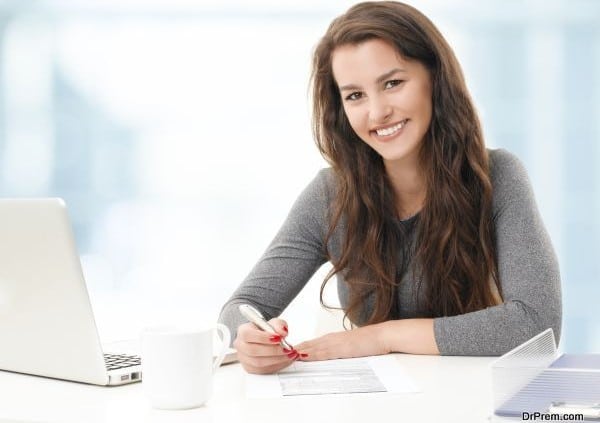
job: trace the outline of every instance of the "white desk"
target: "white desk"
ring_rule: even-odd
[[[123,422],[167,422],[171,423],[188,422],[217,423],[250,422],[297,423],[344,422],[376,423],[381,422],[488,422],[492,413],[491,375],[488,365],[494,358],[480,357],[441,357],[405,355],[397,354],[397,359],[405,371],[414,378],[423,392],[412,394],[366,394],[335,397],[298,397],[273,400],[249,400],[245,398],[245,374],[239,363],[220,367],[215,378],[214,394],[206,406],[197,409],[182,411],[164,411],[152,409],[146,401],[140,383],[119,387],[107,388],[4,372],[0,372],[0,422]]]

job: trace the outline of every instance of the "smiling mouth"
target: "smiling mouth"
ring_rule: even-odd
[[[388,137],[394,135],[403,129],[403,128],[409,120],[410,119],[405,119],[400,122],[390,127],[386,128],[378,129],[374,131],[373,131],[377,136],[382,137]]]

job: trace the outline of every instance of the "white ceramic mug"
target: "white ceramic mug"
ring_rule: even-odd
[[[221,324],[205,329],[198,329],[186,330],[172,327],[164,328],[150,328],[143,331],[141,337],[142,357],[142,381],[143,389],[152,406],[161,409],[187,409],[201,406],[210,398],[212,391],[212,380],[214,371],[219,367],[224,358],[230,342],[230,333],[227,327]],[[213,358],[213,340],[215,330],[221,334],[222,344],[218,356]]]

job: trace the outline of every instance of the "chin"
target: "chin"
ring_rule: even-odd
[[[394,152],[378,152],[384,161],[385,162],[402,162],[407,160],[411,160],[416,158],[418,153],[417,149],[411,149],[410,151]]]

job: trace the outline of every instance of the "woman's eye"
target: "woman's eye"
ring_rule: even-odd
[[[405,82],[402,80],[391,80],[386,82],[385,87],[387,89],[392,88],[399,85],[403,82]]]
[[[354,92],[345,97],[346,100],[354,101],[360,99],[362,96],[363,95],[359,92]]]

